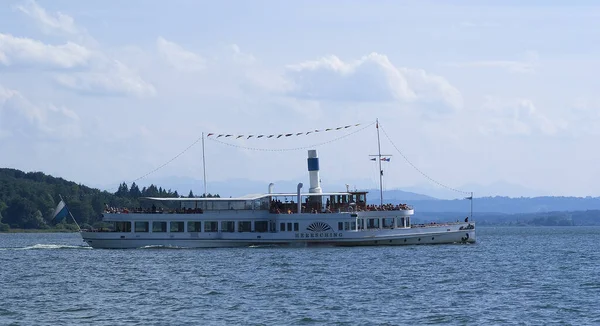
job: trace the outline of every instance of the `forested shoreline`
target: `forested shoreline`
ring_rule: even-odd
[[[113,207],[140,207],[145,205],[141,197],[182,197],[178,192],[152,185],[140,189],[135,182],[129,186],[123,182],[114,193],[93,188],[57,177],[50,176],[40,172],[24,172],[16,169],[0,168],[0,232],[5,232],[11,229],[68,229],[75,230],[76,226],[69,217],[58,223],[52,221],[54,209],[60,201],[62,196],[69,210],[82,228],[96,227],[101,225],[101,217],[106,205]],[[196,197],[191,190],[185,197]],[[214,196],[207,193],[207,197]]]

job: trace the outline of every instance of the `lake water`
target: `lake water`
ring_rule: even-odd
[[[85,248],[78,234],[0,234],[0,325],[182,325],[401,325],[424,324],[484,325],[503,324],[542,325],[600,325],[600,227],[514,228],[482,228],[478,228],[478,244],[432,245],[397,247],[313,248],[177,249],[102,250]]]

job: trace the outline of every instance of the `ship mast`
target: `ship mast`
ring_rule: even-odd
[[[203,169],[203,176],[204,192],[204,196],[208,195],[207,194],[206,179],[206,173],[205,154],[204,136],[204,132],[202,132],[202,151]]]
[[[377,138],[378,142],[378,160],[379,168],[380,174],[379,172],[380,190],[380,205],[383,206],[382,181],[383,173],[383,172],[381,164],[381,153],[380,138],[378,122],[378,119],[376,119]]]
[[[380,139],[379,128],[378,119],[376,119],[377,138],[378,142],[378,154],[376,155],[369,155],[377,157],[379,169],[379,177],[380,203],[381,207],[383,204],[383,189],[382,185],[383,171],[381,163],[382,159],[382,156],[393,156],[391,155],[382,155],[381,152]]]

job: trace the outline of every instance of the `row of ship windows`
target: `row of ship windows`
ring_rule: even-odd
[[[410,217],[398,217],[395,222],[393,218],[376,218],[358,219],[358,229],[365,229],[365,225],[367,229],[391,228],[398,227],[406,227],[410,225]],[[356,220],[351,222],[338,222],[338,231],[347,230],[353,230],[357,228],[357,224]]]
[[[134,232],[138,233],[149,232],[151,229],[153,233],[165,232],[169,231],[174,233],[181,232],[269,232],[269,221],[237,221],[237,230],[235,221],[222,221],[220,230],[218,221],[187,221],[187,231],[185,222],[175,221],[170,222],[162,221],[156,221],[150,222],[142,221],[140,222],[134,222]],[[132,222],[115,222],[114,229],[117,232],[131,232],[132,226]],[[299,231],[299,223],[287,223],[287,228],[285,223],[281,223],[280,227],[280,231]]]
[[[237,221],[237,226],[235,221],[221,221],[220,230],[218,221],[187,221],[187,229],[184,221],[174,221],[170,222],[162,221],[147,222],[147,221],[134,222],[134,232],[167,232],[202,232],[269,232],[269,221]],[[364,219],[358,219],[358,229],[373,229],[384,228],[405,227],[410,225],[409,218],[398,218],[395,224],[393,218],[382,218],[380,225],[380,220],[376,218]],[[114,229],[117,232],[131,232],[132,226],[132,222],[115,222]],[[287,223],[281,222],[279,231],[299,231],[299,223]],[[357,228],[356,220],[351,222],[338,222],[338,230],[353,230]],[[271,223],[271,231],[275,232],[275,225]]]

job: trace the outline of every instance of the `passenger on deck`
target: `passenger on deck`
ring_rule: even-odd
[[[469,217],[467,216],[464,221],[464,222],[468,222]]]

